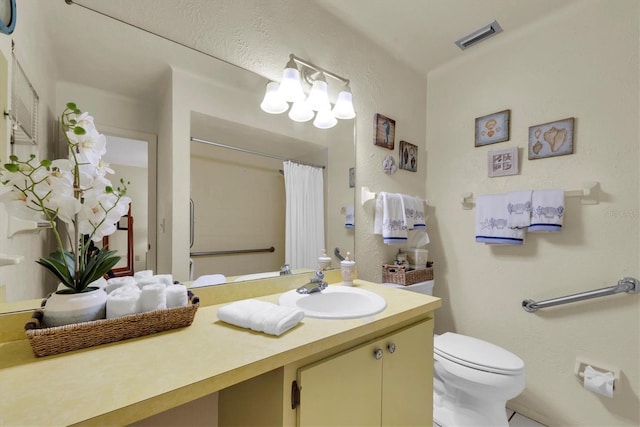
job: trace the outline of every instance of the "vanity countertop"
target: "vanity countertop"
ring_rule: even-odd
[[[387,309],[371,318],[342,320],[304,319],[298,326],[279,337],[259,333],[225,324],[217,319],[217,310],[222,304],[199,307],[192,326],[148,336],[43,358],[34,357],[27,339],[0,343],[0,426],[27,425],[67,425],[81,423],[88,425],[122,425],[153,415],[270,371],[325,351],[385,333],[406,324],[425,318],[441,305],[441,299],[356,280],[356,286],[376,292],[387,300]],[[279,293],[257,298],[276,303]]]

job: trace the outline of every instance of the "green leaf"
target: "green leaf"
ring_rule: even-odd
[[[66,104],[66,106],[67,108],[72,110],[76,110],[77,108],[76,104],[74,102],[70,102]]]
[[[78,135],[82,135],[86,134],[86,133],[85,129],[79,126],[76,126],[73,128],[74,134]]]
[[[35,262],[43,266],[47,269],[53,274],[66,286],[72,288],[74,284],[73,279],[70,275],[65,265],[57,260],[45,258],[41,258]]]
[[[20,168],[19,167],[17,164],[9,163],[11,164],[6,164],[5,163],[4,168],[10,172],[18,172]]]

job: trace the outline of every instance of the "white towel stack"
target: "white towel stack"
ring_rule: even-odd
[[[177,284],[173,284],[166,287],[166,304],[167,308],[186,307],[188,303],[188,299],[187,288],[183,285]]]
[[[106,317],[107,319],[119,317],[127,315],[135,314],[140,312],[140,298],[141,290],[134,284],[131,284],[122,286],[114,290],[107,296],[106,309]]]
[[[252,299],[248,299],[231,303],[218,309],[217,315],[219,320],[244,328],[248,328],[256,331],[278,336],[297,325],[304,317],[304,312],[298,309],[276,305],[268,302]]]
[[[142,287],[140,295],[141,307],[142,312],[146,312],[151,311],[165,309],[167,308],[166,291],[166,286],[161,283],[154,283],[152,284],[148,284]]]
[[[529,228],[529,232],[560,232],[562,229],[565,207],[564,196],[564,190],[539,190],[533,191],[532,198],[532,203],[531,224]]]
[[[376,199],[376,205],[374,225],[374,233],[382,235],[384,243],[389,244],[407,244],[407,226],[405,216],[405,210],[402,195],[390,193],[380,192]]]
[[[520,191],[514,191],[506,194],[506,204],[508,215],[508,227],[514,229],[521,229],[529,227],[531,222],[531,212],[532,190],[524,190]]]
[[[107,280],[107,285],[105,289],[108,294],[112,293],[115,290],[121,287],[129,285],[136,285],[136,280],[131,276],[124,276],[122,277],[111,278]]]
[[[490,244],[513,245],[522,245],[524,242],[524,235],[525,233],[523,229],[513,229],[508,227],[508,215],[506,207],[506,194],[496,194],[479,196],[476,201],[476,213],[475,236],[476,241]]]

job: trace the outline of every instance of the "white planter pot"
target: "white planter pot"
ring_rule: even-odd
[[[102,289],[89,287],[90,291],[72,294],[54,293],[48,298],[44,307],[44,311],[43,320],[46,327],[60,326],[68,324],[91,321],[105,318],[107,294]]]

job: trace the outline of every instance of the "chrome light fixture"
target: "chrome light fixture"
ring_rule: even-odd
[[[281,83],[273,82],[267,82],[265,96],[260,106],[263,111],[272,114],[279,114],[289,110],[288,116],[292,120],[298,122],[306,122],[314,118],[313,125],[321,129],[327,129],[337,125],[337,119],[352,119],[356,117],[352,96],[348,80],[301,59],[292,54],[283,72]],[[329,87],[326,77],[330,77],[340,82],[344,85],[338,96],[333,108],[329,98]],[[309,96],[305,96],[303,88],[303,81],[310,86]]]

